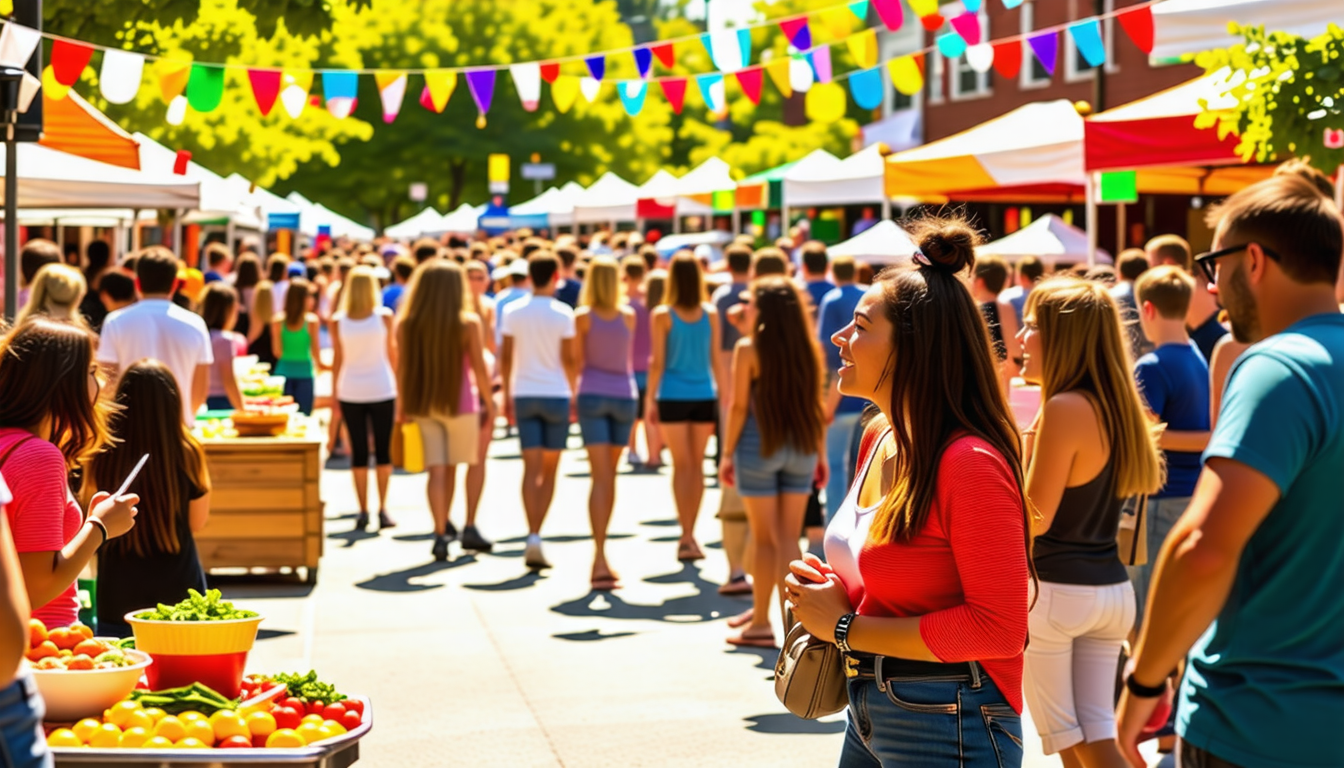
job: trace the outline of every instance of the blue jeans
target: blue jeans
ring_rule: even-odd
[[[47,745],[41,724],[45,713],[43,701],[37,691],[31,672],[23,669],[12,683],[0,690],[0,768],[50,768],[54,765],[52,755]]]
[[[629,442],[630,436],[637,414],[637,401],[633,399],[589,394],[579,394],[577,402],[578,421],[585,446],[607,445],[612,446],[624,446]]]
[[[233,410],[233,406],[229,400],[227,395],[209,395],[206,402],[206,406],[207,410]]]
[[[897,766],[920,766],[924,768],[1020,768],[1023,757],[1021,718],[1009,705],[990,678],[981,674],[978,687],[974,682],[930,679],[888,680],[883,691],[873,679],[849,680],[848,724],[838,768],[893,768]]]
[[[1137,608],[1136,632],[1142,625],[1152,574],[1153,565],[1164,542],[1176,522],[1188,506],[1191,497],[1171,497],[1167,498],[1149,499],[1146,511],[1148,562],[1143,565],[1127,567],[1136,598]]]
[[[833,517],[846,496],[855,476],[857,457],[852,448],[854,434],[857,430],[862,412],[836,413],[833,420],[827,428],[826,435],[826,448],[829,477],[825,488],[826,496],[825,501],[826,519],[828,523]]]
[[[568,398],[514,397],[515,419],[519,433],[521,448],[525,450],[540,448],[551,451],[560,451],[565,449],[568,435],[570,402]]]
[[[292,397],[299,407],[299,411],[305,415],[311,415],[314,405],[314,393],[315,379],[310,377],[306,378],[291,378],[286,378],[283,389],[283,395]]]

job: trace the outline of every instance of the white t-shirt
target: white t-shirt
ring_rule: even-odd
[[[97,355],[98,362],[116,366],[119,374],[138,361],[148,358],[158,359],[173,372],[179,388],[186,420],[190,422],[194,415],[191,410],[192,385],[197,366],[214,363],[209,331],[199,316],[164,299],[147,299],[109,314],[104,323]]]
[[[379,305],[371,316],[358,320],[353,320],[339,312],[332,320],[337,324],[343,357],[342,367],[336,386],[339,401],[353,403],[377,403],[395,399],[397,392],[395,376],[387,354],[387,328],[385,318],[392,316],[392,311]]]
[[[561,357],[561,344],[564,339],[572,339],[576,335],[573,311],[566,305],[553,297],[532,295],[508,304],[500,321],[502,336],[513,337],[513,397],[571,398],[571,390]]]

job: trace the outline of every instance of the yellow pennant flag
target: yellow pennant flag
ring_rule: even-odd
[[[431,103],[435,112],[440,113],[444,110],[455,89],[457,82],[457,73],[451,70],[433,69],[425,72],[424,76],[430,95]]]
[[[170,103],[178,96],[184,92],[191,70],[191,64],[182,62],[164,60],[159,63],[158,75],[162,98],[165,103]]]
[[[841,6],[817,13],[820,19],[833,38],[840,39],[849,36],[851,31],[854,17],[851,11],[847,7]]]
[[[790,77],[790,60],[787,56],[770,62],[765,67],[772,81],[785,98],[791,97],[793,93]]]
[[[49,65],[44,68],[42,75],[42,90],[45,95],[55,101],[63,100],[67,95],[71,86],[64,85],[58,82],[55,77],[53,67]]]
[[[812,87],[806,95],[805,108],[808,118],[816,122],[828,123],[836,121],[845,115],[847,104],[846,90],[836,82],[818,84]]]
[[[405,75],[404,72],[392,70],[379,70],[374,73],[375,80],[378,90],[382,91],[401,77]]]
[[[580,91],[580,78],[572,75],[563,75],[557,77],[552,84],[552,95],[557,111],[563,114],[567,112],[575,102]]]
[[[869,28],[846,39],[847,48],[857,67],[867,69],[875,66],[878,58],[878,50],[876,28]]]
[[[921,19],[939,12],[940,3],[939,0],[909,0],[910,7],[915,14]]]
[[[887,64],[893,85],[899,92],[905,95],[914,95],[922,90],[924,83],[924,76],[922,64],[923,54],[917,54],[904,56],[891,60]]]

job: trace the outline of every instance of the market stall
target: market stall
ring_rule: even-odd
[[[884,146],[875,144],[865,148],[843,160],[838,159],[828,153],[809,155],[783,175],[783,202],[786,208],[813,207],[830,207],[869,203],[882,203],[882,219],[890,218],[889,200],[884,191],[884,171],[883,160]]]
[[[636,204],[639,187],[608,171],[600,177],[592,186],[574,196],[573,217],[573,224],[590,224],[611,223],[613,230],[618,222],[633,222],[636,218]]]
[[[1055,214],[1047,214],[1038,218],[1025,227],[1005,237],[978,247],[975,252],[978,256],[997,255],[1013,263],[1025,256],[1035,256],[1050,264],[1058,264],[1088,262],[1090,253],[1088,233],[1071,225]],[[1102,263],[1111,263],[1111,255],[1103,250],[1096,250],[1096,260]]]
[[[918,248],[905,230],[893,221],[888,219],[880,221],[867,230],[852,238],[829,248],[828,253],[833,258],[837,256],[848,256],[875,266],[880,265],[909,264],[914,253]]]

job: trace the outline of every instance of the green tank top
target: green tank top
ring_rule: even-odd
[[[298,330],[290,330],[282,321],[281,326],[281,349],[273,374],[295,379],[314,378],[315,372],[311,352],[312,340],[306,320]]]

